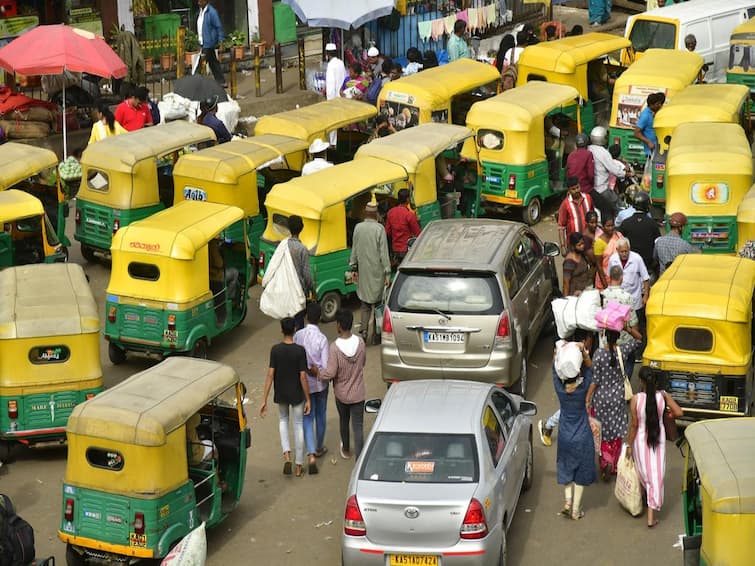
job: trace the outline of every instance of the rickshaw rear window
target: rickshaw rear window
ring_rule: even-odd
[[[748,72],[752,66],[752,62],[751,55],[752,55],[751,46],[739,44],[733,44],[730,49],[729,64],[728,68],[731,69],[737,67],[742,67],[745,72]]]
[[[88,463],[93,467],[115,471],[119,471],[123,469],[124,461],[122,454],[116,451],[99,448],[91,447],[86,450],[86,458]]]
[[[290,232],[288,226],[288,217],[284,215],[275,213],[273,216],[273,227],[275,232],[279,235],[283,237],[290,237]]]
[[[128,266],[128,272],[131,277],[135,279],[153,281],[157,281],[160,276],[160,272],[158,266],[152,264],[137,262],[131,262]]]
[[[477,143],[478,147],[491,150],[499,150],[503,148],[505,136],[502,132],[496,130],[486,129],[479,129],[477,136]]]
[[[107,192],[109,189],[109,178],[107,174],[101,171],[93,170],[89,170],[87,173],[87,185],[90,189],[103,192]]]
[[[674,337],[674,344],[677,349],[698,352],[710,352],[713,347],[713,334],[709,329],[700,328],[680,327],[675,330]]]
[[[70,352],[69,348],[63,345],[54,345],[50,346],[36,346],[30,349],[28,356],[30,362],[34,364],[61,363],[67,361],[70,357]]]
[[[634,22],[629,38],[633,47],[636,51],[645,51],[651,48],[674,49],[676,30],[674,24],[640,19]]]

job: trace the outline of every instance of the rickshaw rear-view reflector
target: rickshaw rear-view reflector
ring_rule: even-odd
[[[176,327],[176,316],[172,314],[168,316],[168,330],[171,331],[175,331]]]
[[[515,174],[511,174],[509,175],[508,184],[508,190],[512,190],[512,191],[516,189],[516,176]]]
[[[120,220],[116,218],[113,223],[113,234],[114,234],[119,230],[120,226]]]
[[[75,223],[78,225],[82,224],[81,223],[81,211],[78,209],[76,209],[75,214]]]
[[[17,401],[13,400],[9,400],[8,403],[8,415],[10,419],[17,419],[18,417],[18,408]]]
[[[66,521],[70,522],[73,521],[74,509],[74,501],[71,497],[66,499],[64,516]]]
[[[134,532],[140,535],[144,534],[145,527],[144,520],[144,513],[140,512],[135,513],[134,526]]]
[[[261,251],[259,256],[258,265],[258,269],[260,270],[264,269],[265,265],[265,252]]]
[[[111,305],[108,311],[108,318],[109,322],[114,323],[116,320],[116,307]]]

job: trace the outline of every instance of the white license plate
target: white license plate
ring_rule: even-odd
[[[434,332],[424,331],[424,341],[427,343],[446,343],[459,344],[464,343],[465,340],[464,333],[442,332]]]

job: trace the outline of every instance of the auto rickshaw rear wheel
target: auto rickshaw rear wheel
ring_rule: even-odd
[[[95,256],[94,249],[87,245],[81,244],[81,253],[85,260],[89,262],[95,262]]]
[[[331,291],[324,294],[320,300],[320,304],[322,313],[322,322],[330,322],[334,320],[336,312],[341,308],[341,294],[337,291]]]
[[[86,566],[87,562],[86,558],[75,550],[70,543],[66,545],[66,562],[67,566]]]
[[[191,357],[201,359],[207,359],[207,340],[204,338],[199,338],[194,344],[191,351]]]
[[[533,197],[527,205],[523,210],[523,219],[526,224],[531,225],[537,224],[540,220],[541,216],[541,200],[537,197]]]
[[[12,443],[8,441],[0,441],[0,462],[9,462],[11,459]]]
[[[118,365],[123,363],[126,359],[126,352],[114,344],[109,342],[108,347],[108,355],[110,360],[114,365]]]

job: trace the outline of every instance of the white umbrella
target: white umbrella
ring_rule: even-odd
[[[368,22],[391,13],[395,5],[395,0],[283,0],[284,3],[290,6],[301,21],[312,27],[329,27],[345,29],[357,28]]]

